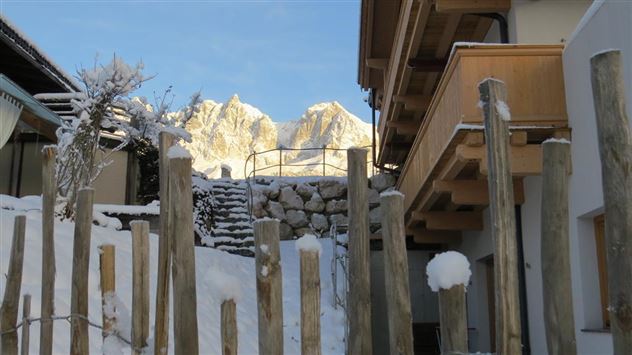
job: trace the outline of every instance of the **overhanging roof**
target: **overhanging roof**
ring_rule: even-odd
[[[61,120],[59,116],[51,111],[22,88],[8,78],[4,75],[0,73],[0,92],[3,92],[11,96],[21,103],[24,107],[23,109],[31,113],[38,118],[44,120],[49,124],[57,127],[61,125]]]
[[[10,23],[7,18],[0,15],[0,72],[17,83],[25,90],[31,94],[41,93],[64,92],[69,92],[80,91],[80,87],[73,77],[69,75],[58,66],[24,34],[20,32],[18,28]]]
[[[492,23],[492,19],[476,15],[478,13],[505,11],[509,9],[510,0],[453,1],[447,0],[403,0],[399,1],[383,0],[363,0],[361,18],[358,81],[362,89],[373,89],[377,99],[376,107],[380,112],[379,126],[380,144],[378,161],[382,163],[400,165],[405,161],[445,67],[450,50],[454,42],[482,42]],[[375,48],[382,50],[379,55]],[[392,21],[393,13],[397,18]],[[389,50],[384,53],[384,47]]]

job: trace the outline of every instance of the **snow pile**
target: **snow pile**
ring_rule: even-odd
[[[461,284],[467,287],[471,274],[470,265],[466,257],[461,253],[454,251],[448,251],[446,252],[437,254],[428,264],[426,269],[426,273],[428,277],[428,284],[432,291],[437,292],[441,289],[449,289],[454,286]]]
[[[568,144],[572,143],[568,140],[564,138],[550,138],[542,142],[542,144],[549,143],[556,143],[564,144]]]
[[[322,247],[316,236],[312,234],[306,234],[297,240],[295,246],[297,251],[304,251],[309,252],[313,251],[317,252],[320,257],[322,251]]]
[[[238,303],[242,298],[242,291],[241,284],[239,279],[226,273],[214,269],[209,271],[205,277],[205,279],[213,285],[212,289],[215,291],[213,297],[217,299],[221,302],[232,300]]]
[[[175,145],[170,148],[169,149],[167,155],[169,159],[191,159],[192,157],[188,150],[185,148],[179,145]]]
[[[256,354],[258,350],[258,324],[256,292],[256,275],[254,259],[234,255],[210,248],[196,247],[195,252],[199,345],[203,354],[221,354],[220,316],[222,299],[237,297],[237,318],[239,334],[239,353],[244,354]],[[114,310],[110,306],[105,311],[113,311],[117,318],[116,330],[128,340],[132,302],[132,249],[130,232],[93,226],[91,236],[89,274],[89,318],[93,323],[100,324],[102,319],[101,294],[99,287],[99,246],[103,244],[114,244],[116,249],[116,295],[120,302],[113,298]],[[0,209],[0,275],[7,274],[14,218],[18,213],[27,215],[22,294],[32,294],[32,318],[40,317],[41,271],[42,245],[41,240],[41,211],[32,207],[42,206],[38,197],[15,199],[0,194],[1,205],[11,205],[14,210]],[[300,260],[293,241],[281,241],[280,245],[283,273],[284,353],[289,354],[300,354]],[[322,240],[324,249],[320,265],[321,285],[321,306],[322,352],[326,354],[344,354],[345,317],[342,308],[333,309],[333,287],[330,276],[333,247],[331,240]],[[55,314],[61,316],[70,315],[72,255],[74,223],[57,221],[55,227],[56,275],[55,290]],[[89,327],[90,353],[130,354],[129,346],[113,339],[108,339],[104,346],[100,329]],[[157,273],[158,235],[150,234],[150,323],[153,330],[155,305]],[[59,320],[54,323],[54,337],[53,354],[69,354],[70,328],[68,321]],[[169,354],[173,354],[173,323],[169,328]],[[39,349],[39,336],[31,336],[30,349]],[[31,334],[39,334],[39,321],[31,324]],[[6,278],[0,276],[0,296],[4,293]],[[153,336],[150,332],[148,353],[153,353]],[[340,279],[338,290],[343,287]]]

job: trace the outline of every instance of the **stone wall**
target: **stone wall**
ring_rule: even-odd
[[[281,221],[280,229],[281,239],[289,239],[302,236],[307,233],[311,233],[324,236],[329,234],[330,227],[335,223],[338,231],[346,231],[348,222],[347,211],[347,183],[346,178],[325,177],[321,178],[299,179],[266,177],[268,178],[257,178],[256,183],[253,187],[253,215],[257,218],[268,217],[275,218]],[[370,178],[368,187],[369,215],[371,232],[377,232],[380,228],[380,217],[379,194],[384,191],[393,188],[395,180],[391,175],[381,174]]]

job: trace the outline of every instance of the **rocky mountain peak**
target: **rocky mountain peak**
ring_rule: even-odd
[[[187,124],[186,128],[192,136],[192,142],[186,145],[194,157],[193,167],[197,170],[205,173],[212,178],[219,174],[221,163],[233,167],[234,177],[241,178],[246,158],[253,152],[261,152],[282,146],[296,148],[309,148],[327,146],[331,148],[343,148],[369,145],[371,137],[371,126],[350,113],[337,101],[319,103],[309,107],[298,120],[281,123],[276,123],[268,116],[255,107],[241,101],[236,93],[224,103],[218,103],[212,100],[204,100],[200,105],[200,109]],[[322,154],[317,151],[284,152],[284,163],[299,164],[306,161],[315,162],[322,158]],[[257,156],[257,168],[278,164],[278,153]],[[341,152],[331,152],[332,156],[327,156],[328,162],[342,166],[346,164],[346,156]],[[290,174],[301,175],[314,168],[302,168]],[[267,174],[275,173],[274,169]]]

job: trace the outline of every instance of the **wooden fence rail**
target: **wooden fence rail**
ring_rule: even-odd
[[[576,354],[575,328],[573,312],[569,236],[568,185],[568,176],[570,172],[570,142],[555,140],[544,141],[543,148],[541,226],[541,253],[545,334],[547,341],[547,347],[550,354]]]
[[[40,327],[40,355],[52,355],[53,337],[53,324],[50,319],[54,312],[54,292],[56,268],[55,261],[54,222],[54,211],[56,200],[57,188],[57,184],[55,172],[55,166],[57,150],[55,146],[45,146],[42,151],[42,263],[41,315],[42,321]]]
[[[9,265],[5,287],[3,301],[0,307],[0,333],[2,334],[0,338],[0,348],[3,354],[10,355],[18,355],[18,335],[16,329],[23,269],[26,216],[22,215],[17,215],[14,220],[14,226]]]
[[[518,354],[522,352],[521,339],[520,307],[518,291],[518,267],[516,229],[512,176],[510,170],[509,150],[508,109],[506,105],[506,90],[503,82],[493,79],[486,79],[479,84],[480,98],[483,105],[485,140],[486,144],[489,170],[488,179],[490,198],[490,212],[492,223],[492,235],[494,242],[494,254],[496,321],[496,351],[501,354]]]
[[[597,123],[597,130],[602,171],[602,179],[605,210],[605,233],[607,256],[609,311],[615,355],[632,354],[632,146],[632,133],[625,103],[625,87],[623,79],[623,65],[620,50],[611,50],[595,55],[591,60],[591,77]]]
[[[93,208],[94,190],[90,188],[81,188],[78,193],[74,234],[72,276],[71,305],[71,312],[73,316],[71,319],[71,341],[70,354],[77,355],[89,354],[88,309],[88,284],[91,232],[93,216]]]

